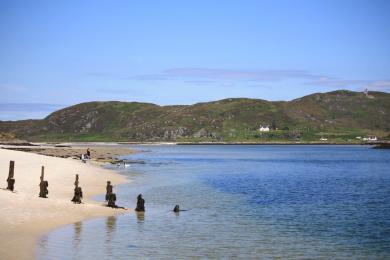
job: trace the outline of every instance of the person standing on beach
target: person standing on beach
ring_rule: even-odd
[[[87,148],[87,154],[89,160],[91,158],[91,154],[89,148]]]

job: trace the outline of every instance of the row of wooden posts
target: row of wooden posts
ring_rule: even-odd
[[[115,204],[116,200],[116,195],[113,191],[113,187],[110,181],[107,181],[105,200],[107,201],[107,207],[117,208],[119,207]],[[77,204],[82,203],[83,194],[82,189],[79,185],[79,176],[80,175],[76,174],[75,179],[74,185],[75,185],[74,191],[74,195],[71,201]],[[39,197],[43,198],[47,198],[48,192],[49,194],[48,187],[49,185],[47,180],[44,180],[44,166],[42,166],[41,171],[40,182],[39,186],[40,188]],[[15,183],[14,173],[15,167],[15,161],[10,161],[9,168],[9,172],[7,180],[7,189],[13,191],[14,191]],[[143,194],[139,194],[137,198],[137,206],[135,210],[141,212],[145,211],[144,204],[145,202],[141,195]]]

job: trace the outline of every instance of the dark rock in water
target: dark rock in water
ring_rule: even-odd
[[[180,209],[179,205],[175,205],[174,209],[172,210],[175,212],[179,212],[180,210]]]
[[[115,159],[111,161],[111,164],[145,164],[146,162],[141,160],[137,160],[121,159]]]
[[[139,194],[137,198],[137,206],[135,210],[139,212],[144,212],[145,210],[145,206],[144,208],[145,201],[142,197],[142,194]]]

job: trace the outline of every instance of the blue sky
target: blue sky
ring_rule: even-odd
[[[150,102],[162,105],[173,104],[189,104],[231,97],[243,97],[273,100],[290,100],[310,93],[332,91],[337,89],[390,91],[390,1],[371,0],[261,1],[238,0],[234,1],[129,1],[70,1],[37,1],[0,0],[0,120],[12,120],[30,118],[41,118],[59,108],[81,102],[99,100],[112,100]]]

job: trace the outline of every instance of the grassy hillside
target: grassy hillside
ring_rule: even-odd
[[[79,104],[54,112],[44,119],[40,120],[31,120],[0,122],[0,132],[12,134],[18,138],[34,141],[184,141],[223,141],[227,142],[242,141],[262,142],[267,141],[318,141],[322,136],[330,141],[356,141],[357,136],[375,135],[385,139],[389,137],[390,127],[390,94],[379,92],[371,92],[367,95],[359,92],[343,91],[336,91],[327,93],[317,93],[287,102],[272,102],[256,99],[235,98],[186,106],[159,106],[154,104],[131,102],[92,102]],[[272,130],[266,133],[257,131],[260,125],[270,125]]]

